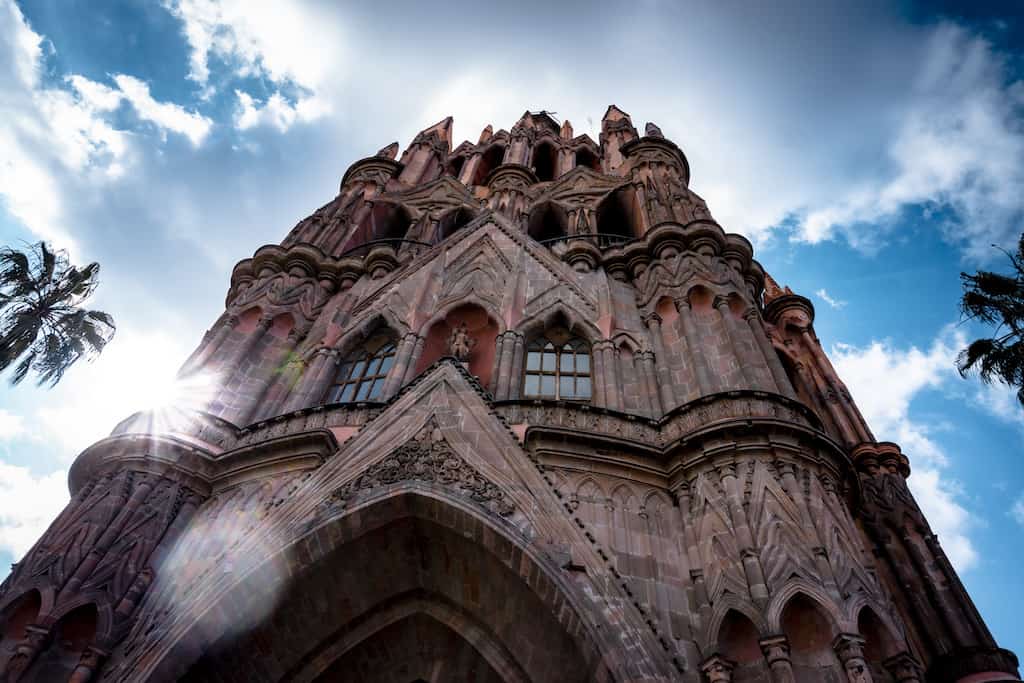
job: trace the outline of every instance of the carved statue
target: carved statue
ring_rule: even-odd
[[[461,361],[467,361],[471,353],[477,342],[469,333],[467,325],[464,322],[453,328],[448,340],[449,351],[452,356]]]

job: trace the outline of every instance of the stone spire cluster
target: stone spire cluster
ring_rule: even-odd
[[[130,417],[77,458],[70,473],[71,502],[0,587],[1,681],[582,681],[960,682],[1018,680],[1016,656],[996,645],[906,485],[911,463],[896,444],[877,441],[817,339],[812,302],[767,277],[745,237],[724,231],[691,188],[688,159],[652,122],[640,134],[627,114],[613,105],[605,113],[597,142],[546,112],[526,112],[509,131],[485,127],[477,141],[453,146],[451,117],[423,130],[400,155],[396,142],[348,167],[336,196],[297,224],[279,245],[263,246],[233,269],[223,312],[181,370],[182,380],[213,387],[193,404]]]

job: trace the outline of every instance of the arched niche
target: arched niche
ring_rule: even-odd
[[[166,653],[154,672],[157,679],[220,680],[357,681],[367,683],[424,680],[502,682],[606,680],[599,648],[572,605],[570,584],[515,540],[516,531],[435,487],[411,484],[372,496],[350,512],[325,522],[266,563],[279,563],[278,571],[251,571],[203,615],[177,647]],[[222,605],[249,605],[259,617],[254,619],[243,610],[221,609]],[[254,594],[272,606],[261,611],[249,602]],[[186,652],[196,646],[203,652],[197,660],[188,663]],[[429,675],[439,665],[446,674],[438,679]],[[301,561],[284,559],[302,548]]]
[[[533,166],[535,174],[540,182],[547,182],[555,180],[558,176],[558,151],[554,145],[545,140],[537,144],[533,150]]]
[[[474,176],[470,184],[473,185],[483,185],[491,172],[503,163],[505,152],[505,146],[498,144],[493,144],[482,155],[480,159]]]
[[[35,622],[40,610],[42,600],[39,592],[33,589],[13,602],[0,616],[0,671],[3,669],[19,642],[24,639],[27,634],[27,627]]]
[[[732,679],[733,683],[752,683],[764,680],[767,675],[764,659],[760,647],[758,630],[750,619],[735,609],[730,609],[723,618],[717,638],[717,651],[722,655],[736,664]]]
[[[356,248],[368,242],[379,240],[397,240],[406,238],[407,234],[412,223],[412,218],[409,212],[403,206],[390,202],[380,201],[374,203],[372,208],[368,214],[357,227],[343,247],[342,252],[346,252]]]
[[[48,683],[52,681],[66,681],[77,665],[85,649],[94,643],[97,631],[98,613],[96,606],[90,603],[78,607],[62,617],[53,628],[53,635],[46,649],[41,652],[18,681],[22,683]]]
[[[576,150],[575,155],[575,166],[589,168],[598,172],[601,171],[600,159],[593,151],[585,147],[581,147]]]
[[[460,207],[449,211],[443,215],[438,222],[437,235],[436,240],[441,242],[468,225],[475,218],[475,214],[469,209],[465,207]]]
[[[446,174],[458,179],[460,176],[466,162],[466,157],[461,155],[455,156],[449,159],[446,165],[445,170]]]
[[[838,659],[832,647],[832,642],[837,633],[834,623],[819,604],[803,593],[796,593],[788,602],[782,612],[780,621],[783,632],[788,638],[796,683],[817,683],[832,676],[839,680],[845,675]]]
[[[429,324],[424,334],[424,347],[415,371],[416,376],[438,359],[450,355],[449,340],[454,330],[464,325],[470,336],[475,342],[469,357],[468,364],[469,372],[479,378],[484,387],[490,382],[495,353],[495,344],[499,329],[499,325],[481,305],[471,303],[458,306],[442,314]]]
[[[875,682],[880,683],[892,680],[883,664],[885,660],[901,652],[904,648],[900,646],[898,639],[894,637],[889,629],[870,607],[864,606],[858,616],[858,631],[865,640],[863,648],[864,657],[870,667]]]
[[[561,238],[566,236],[568,231],[568,216],[565,210],[557,203],[548,201],[537,205],[531,210],[528,220],[528,235],[539,242]]]
[[[602,201],[597,210],[597,233],[619,241],[631,240],[641,235],[640,222],[638,216],[638,208],[636,204],[635,190],[629,185],[612,192]]]

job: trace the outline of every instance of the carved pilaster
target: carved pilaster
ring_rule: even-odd
[[[731,683],[732,679],[732,672],[735,667],[735,663],[719,654],[715,653],[702,662],[700,669],[708,683]]]
[[[787,637],[781,634],[764,638],[758,642],[769,669],[772,683],[795,683],[795,677],[790,657],[790,650]]]
[[[855,634],[841,633],[834,639],[832,645],[843,667],[849,683],[873,683],[873,677],[864,656],[863,648],[865,639]]]

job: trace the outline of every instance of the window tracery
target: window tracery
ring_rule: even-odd
[[[360,346],[351,351],[340,364],[334,380],[327,394],[327,403],[338,403],[380,400],[387,375],[394,363],[396,352],[396,344],[394,338],[387,334],[381,333],[373,336]]]
[[[583,339],[572,337],[566,330],[556,329],[534,340],[528,345],[525,367],[524,396],[550,398],[560,400],[589,401],[592,395],[590,347]]]

